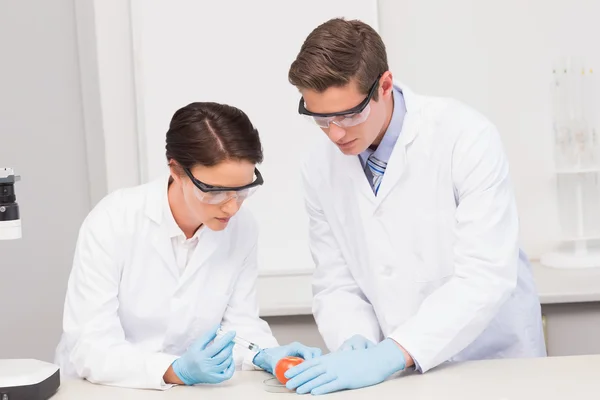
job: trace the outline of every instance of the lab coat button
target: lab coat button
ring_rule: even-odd
[[[392,273],[392,267],[388,265],[383,267],[383,274],[386,276],[390,276]]]

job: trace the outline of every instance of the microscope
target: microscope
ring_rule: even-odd
[[[53,364],[33,359],[0,359],[0,400],[47,400],[55,394],[60,385],[60,374],[59,367]],[[16,198],[14,186],[16,182],[20,180],[20,176],[16,175],[12,168],[0,168],[0,240],[12,240],[21,238],[22,232],[19,208]],[[4,324],[0,318],[0,328]],[[0,254],[0,263],[2,258]]]
[[[10,168],[0,168],[0,240],[4,240],[19,239],[21,236],[21,225],[19,209],[16,199],[14,188],[14,184],[20,180],[20,176],[14,174],[14,171]]]

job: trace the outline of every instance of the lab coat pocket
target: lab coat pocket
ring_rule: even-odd
[[[210,329],[221,323],[222,316],[227,305],[229,297],[212,293],[206,293],[199,296],[190,317],[189,328],[185,332],[185,342],[183,343],[184,349],[188,347]]]
[[[181,354],[193,343],[208,331],[220,323],[229,299],[229,295],[217,294],[213,292],[206,292],[191,298],[186,298],[180,301],[185,308],[181,312],[176,315],[172,315],[172,324],[170,332],[165,342],[165,351],[169,351],[173,354]]]
[[[200,296],[195,312],[195,320],[209,322],[220,323],[228,304],[231,293],[221,293],[211,292]]]
[[[212,292],[199,295],[192,317],[193,321],[192,322],[193,330],[196,335],[201,335],[216,325],[220,324],[228,304],[230,294],[223,294]]]
[[[434,284],[438,282],[437,286],[441,286],[444,282],[452,276],[454,272],[453,257],[453,230],[452,221],[453,215],[436,211],[422,214],[421,218],[417,223],[419,228],[416,230],[415,251],[416,258],[419,264],[415,272],[415,281],[418,283],[430,283]]]

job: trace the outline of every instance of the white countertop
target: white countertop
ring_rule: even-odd
[[[540,298],[541,304],[552,304],[586,302],[593,302],[600,301],[600,268],[562,269],[557,269],[543,266],[538,263],[532,263],[534,278]]]
[[[363,389],[335,393],[324,398],[359,399],[386,399],[390,398],[424,400],[534,400],[597,399],[600,391],[600,355],[595,356],[555,357],[535,359],[477,361],[458,364],[447,364],[421,375],[414,373],[389,380],[379,385]],[[84,381],[71,380],[63,382],[59,391],[51,400],[85,400],[127,399],[131,400],[154,399],[202,400],[221,399],[293,399],[289,393],[269,393],[264,391],[262,382],[271,376],[263,372],[253,371],[238,372],[231,381],[215,386],[177,387],[164,392],[123,389],[89,384]]]
[[[312,269],[301,270],[261,273],[258,284],[258,294],[262,317],[296,315],[312,315],[312,295],[311,291]],[[542,304],[558,304],[588,302],[600,302],[600,268],[578,269],[557,269],[543,266],[533,260],[531,264],[538,293]]]

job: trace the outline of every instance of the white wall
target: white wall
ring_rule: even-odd
[[[171,117],[177,109],[193,101],[216,101],[233,105],[245,111],[259,130],[266,160],[259,168],[265,179],[265,185],[243,206],[250,208],[260,222],[259,257],[259,270],[286,273],[311,269],[313,265],[308,249],[307,228],[299,168],[302,157],[313,138],[323,133],[298,115],[297,110],[300,94],[287,80],[288,70],[307,35],[319,24],[333,17],[360,18],[376,27],[377,21],[376,0],[307,0],[290,9],[290,3],[276,0],[200,2],[193,0],[174,0],[167,2],[151,2],[135,0],[132,9],[134,25],[136,74],[140,134],[144,141],[142,169],[144,182],[166,171],[164,148],[165,136]]]
[[[22,215],[23,239],[16,241],[0,241],[0,358],[29,357],[51,360],[61,331],[63,301],[78,229],[90,206],[78,60],[73,0],[35,1],[12,0],[2,2],[0,9],[0,47],[2,51],[0,65],[0,167],[14,167],[23,178],[15,187]]]
[[[108,193],[120,188],[134,186],[140,184],[140,164],[139,160],[135,86],[134,82],[131,22],[129,0],[75,0],[75,5],[79,62],[81,71],[82,103],[84,117],[90,187],[92,206]]]
[[[380,32],[387,46],[391,66],[396,78],[405,82],[413,89],[427,94],[451,96],[461,99],[483,112],[499,127],[511,166],[521,221],[522,243],[529,256],[535,258],[552,247],[559,234],[557,209],[554,191],[553,162],[553,141],[550,88],[553,62],[560,55],[582,55],[600,69],[600,53],[599,49],[600,27],[596,20],[600,14],[600,0],[508,0],[504,1],[448,0],[379,0]]]

